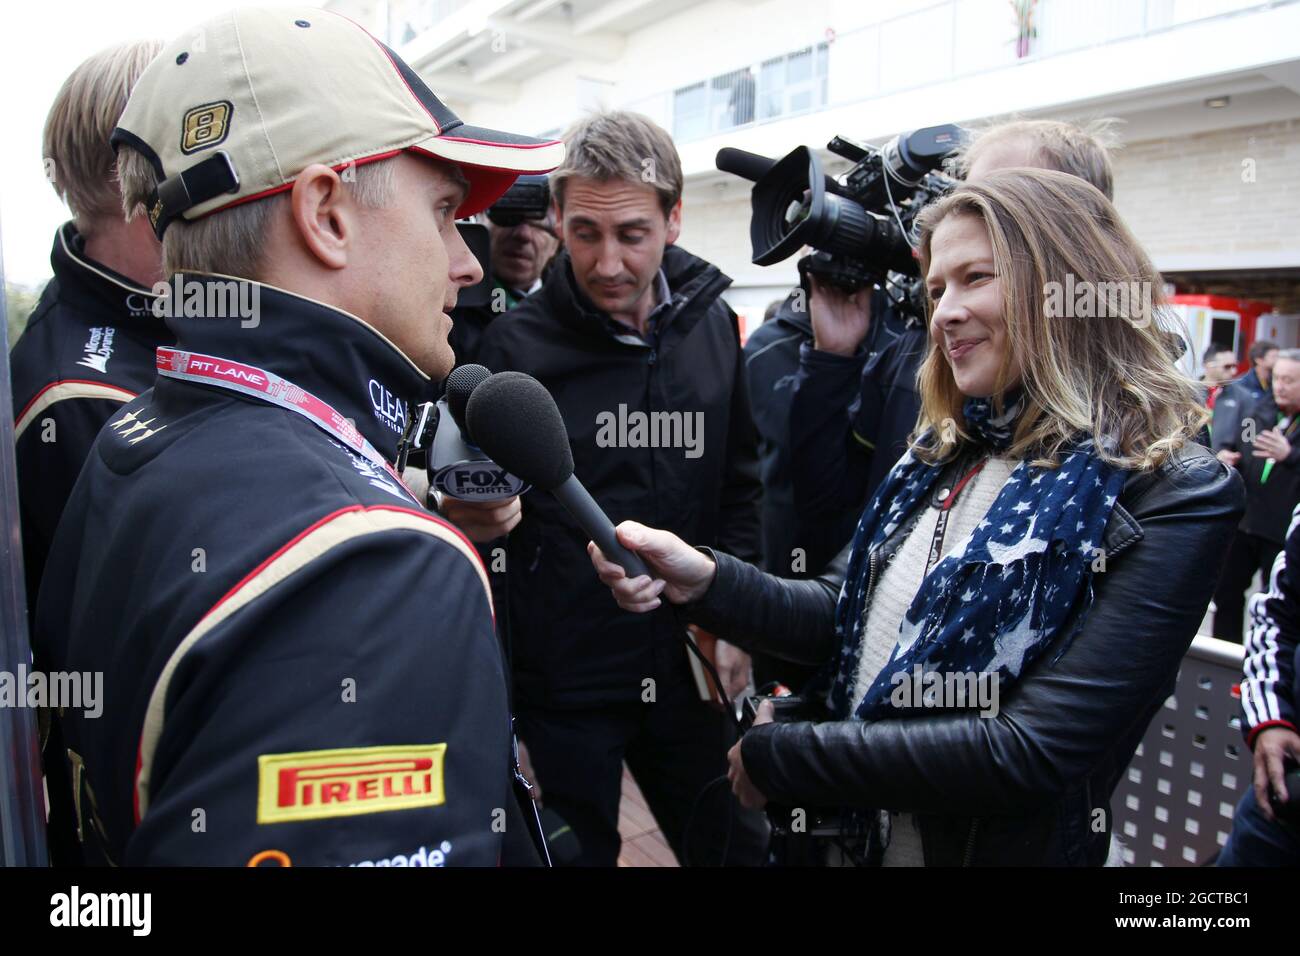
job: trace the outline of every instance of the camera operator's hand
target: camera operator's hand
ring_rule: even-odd
[[[498,501],[484,502],[465,501],[447,496],[443,498],[440,510],[444,516],[459,528],[474,543],[484,543],[505,535],[521,521],[521,504],[518,496]]]
[[[810,318],[814,334],[814,347],[818,350],[851,357],[866,337],[870,327],[870,309],[871,287],[866,287],[850,295],[832,286],[822,284],[816,277],[809,275],[811,289]]]
[[[767,803],[767,797],[755,787],[745,771],[741,754],[741,741],[737,741],[728,753],[729,770],[728,777],[732,785],[733,792],[742,806],[751,809],[762,809]],[[774,717],[774,709],[770,700],[766,700],[759,706],[752,726],[773,722]]]
[[[1283,784],[1287,757],[1300,764],[1300,736],[1288,727],[1274,726],[1261,731],[1256,738],[1254,748],[1254,764],[1253,783],[1256,801],[1260,809],[1269,820],[1276,820],[1269,798],[1270,782],[1274,791],[1283,802],[1300,799],[1300,794],[1289,794]]]
[[[621,544],[638,554],[656,577],[644,575],[629,579],[620,565],[608,561],[593,541],[588,543],[588,553],[601,581],[610,587],[619,606],[628,611],[643,613],[657,608],[661,602],[659,596],[662,592],[671,603],[680,604],[695,601],[705,593],[712,582],[717,567],[710,557],[695,549],[670,532],[650,528],[633,521],[624,521],[615,530]]]
[[[715,652],[717,669],[728,699],[733,701],[750,684],[752,673],[752,664],[750,655],[738,647],[720,639],[716,643]]]

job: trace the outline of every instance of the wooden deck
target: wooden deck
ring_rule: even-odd
[[[642,794],[625,767],[623,777],[619,819],[619,828],[623,843],[618,861],[618,866],[639,867],[675,867],[679,865],[655,822]]]

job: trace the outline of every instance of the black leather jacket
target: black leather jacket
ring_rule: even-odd
[[[794,807],[878,806],[917,814],[927,865],[1100,865],[1106,858],[1113,821],[1108,800],[1155,712],[1173,689],[1179,665],[1207,609],[1232,530],[1244,509],[1241,477],[1200,446],[1190,444],[1154,472],[1133,474],[1125,485],[1105,532],[1106,571],[1095,576],[1095,600],[1083,628],[1062,656],[1048,650],[1002,698],[997,716],[984,719],[973,711],[895,720],[775,723],[755,727],[743,738],[742,755],[750,779],[775,804]],[[693,621],[739,645],[804,663],[825,662],[835,651],[833,612],[849,557],[846,548],[817,580],[780,580],[726,555],[717,553],[717,574],[707,594],[688,610]]]

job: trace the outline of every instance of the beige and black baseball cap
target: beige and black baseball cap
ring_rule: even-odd
[[[151,161],[160,182],[147,210],[158,237],[178,217],[191,220],[290,188],[299,172],[317,162],[341,170],[409,150],[458,165],[470,183],[470,193],[456,215],[467,217],[491,206],[522,173],[548,173],[563,161],[563,143],[465,125],[397,54],[350,19],[311,7],[251,8],[235,9],[195,27],[167,45],[138,80],[110,142],[137,149]]]

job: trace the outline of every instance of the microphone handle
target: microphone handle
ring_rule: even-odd
[[[644,574],[653,576],[641,559],[618,542],[613,524],[574,474],[552,492],[579,525],[597,545],[608,559],[620,565],[630,579]]]

